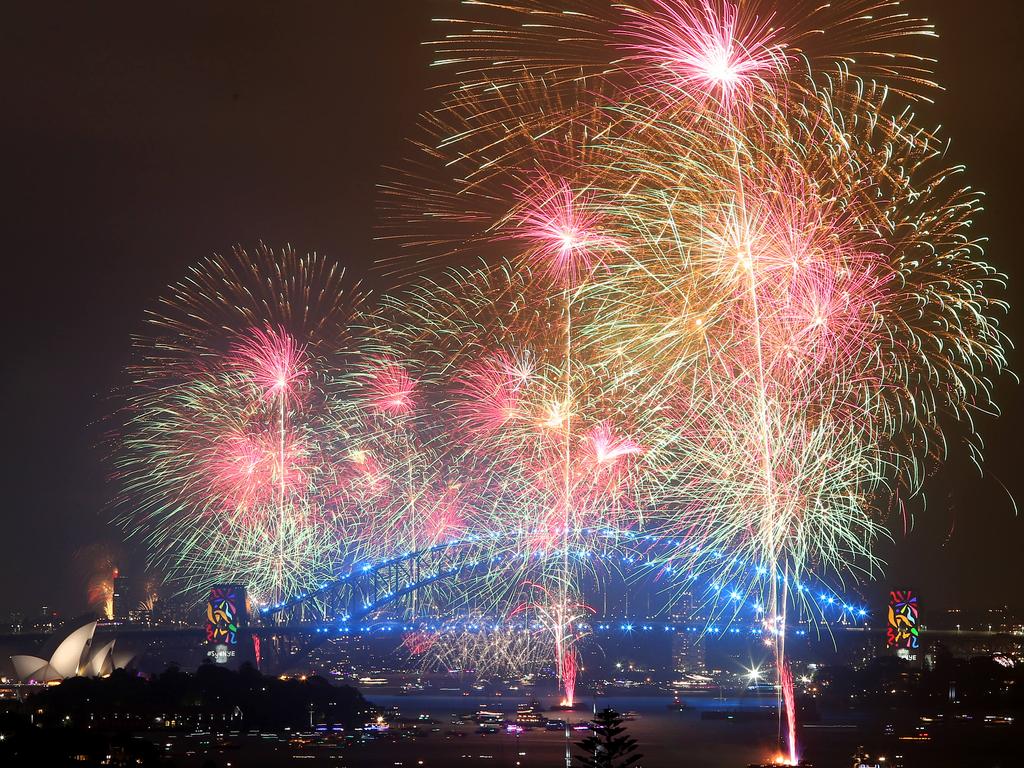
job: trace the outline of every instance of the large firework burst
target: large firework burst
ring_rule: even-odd
[[[206,258],[162,300],[160,312],[149,315],[146,333],[135,338],[136,353],[116,464],[122,487],[120,520],[148,543],[155,562],[183,585],[195,586],[220,579],[247,583],[257,600],[290,594],[331,573],[337,564],[346,520],[335,456],[345,441],[329,405],[335,398],[328,375],[351,340],[350,325],[361,299],[357,288],[338,267],[318,255],[301,256],[289,248],[278,254],[261,245],[252,255],[239,248],[228,256]]]

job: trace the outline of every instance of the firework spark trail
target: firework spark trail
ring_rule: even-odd
[[[560,94],[553,96],[543,81],[530,79],[512,94],[488,98],[486,104],[456,99],[448,105],[449,115],[433,115],[428,122],[444,153],[450,151],[467,173],[448,190],[462,199],[446,203],[444,190],[408,194],[429,187],[412,180],[390,186],[404,212],[421,200],[438,210],[438,218],[453,226],[433,235],[436,245],[485,254],[482,265],[468,273],[443,279],[457,285],[447,289],[461,305],[479,296],[479,307],[468,315],[498,318],[499,322],[475,320],[472,332],[434,331],[434,336],[458,337],[467,348],[480,345],[484,362],[497,354],[540,359],[534,379],[545,386],[526,386],[531,382],[510,379],[474,360],[460,382],[456,376],[454,392],[475,396],[456,407],[487,432],[489,445],[476,438],[479,452],[510,451],[505,462],[493,462],[505,476],[499,496],[527,509],[521,498],[536,498],[535,510],[524,517],[533,521],[524,543],[560,554],[562,564],[548,576],[559,588],[561,605],[570,605],[577,590],[573,563],[579,533],[592,521],[606,521],[623,490],[614,488],[631,478],[621,470],[640,449],[605,453],[592,466],[584,467],[580,443],[602,452],[602,440],[583,437],[602,424],[591,406],[595,375],[579,357],[573,331],[580,308],[577,301],[578,291],[613,259],[619,246],[588,190],[590,180],[579,176],[580,169],[598,170],[599,164],[585,162],[588,137],[603,131],[607,115],[589,104],[575,111]],[[504,298],[468,284],[485,276],[507,274],[508,288],[495,287],[512,296],[513,313],[523,313],[530,321],[502,328],[494,305]],[[419,323],[429,326],[436,321],[436,310],[413,311]],[[444,362],[458,371],[462,348]],[[543,392],[543,399],[535,405],[526,399],[527,392]],[[524,100],[534,105],[532,116],[520,109]],[[539,422],[529,419],[530,410],[539,413]],[[612,436],[611,422],[602,426]],[[514,511],[511,521],[524,519]],[[476,207],[466,212],[466,200]],[[494,385],[487,393],[480,387]]]
[[[864,497],[896,470],[916,492],[924,456],[914,442],[937,430],[937,413],[906,404],[943,400],[954,414],[986,405],[988,384],[976,371],[1003,365],[998,324],[991,316],[999,307],[979,293],[967,274],[985,285],[999,279],[971,257],[969,241],[957,242],[970,214],[970,198],[955,194],[949,209],[937,210],[929,242],[910,230],[894,231],[891,224],[877,218],[871,196],[880,191],[849,177],[851,168],[813,162],[819,150],[824,157],[839,147],[837,138],[818,130],[799,144],[801,164],[779,163],[750,149],[762,169],[747,172],[743,209],[738,209],[725,170],[715,173],[697,197],[687,188],[665,189],[663,157],[676,156],[689,140],[669,125],[666,145],[659,147],[658,128],[643,123],[648,147],[626,145],[624,171],[652,178],[652,190],[640,194],[636,184],[627,203],[642,243],[631,251],[636,262],[595,289],[609,292],[622,279],[623,312],[592,331],[596,343],[614,334],[655,380],[654,394],[669,403],[681,370],[695,376],[704,404],[685,403],[699,421],[683,437],[709,433],[702,421],[735,417],[734,429],[741,429],[747,407],[746,388],[756,382],[756,421],[763,439],[764,403],[771,403],[772,433],[805,422],[813,435],[849,433],[848,445],[878,469],[863,476],[868,482],[838,509],[868,509]],[[926,362],[952,398],[910,390],[937,385],[906,371],[907,344],[937,332],[926,322],[908,335],[906,308],[920,302],[949,318],[939,326],[950,329],[921,349],[936,351]],[[930,267],[917,262],[917,254],[944,244],[948,282],[937,296]],[[967,317],[982,319],[968,328],[948,314],[949,305],[972,308]],[[841,550],[815,547],[817,556],[838,565],[851,558]],[[971,350],[964,364],[950,365],[941,349]],[[746,453],[764,458],[777,452],[765,448]],[[909,201],[920,197],[913,188],[899,194]],[[921,271],[909,284],[908,264]],[[880,147],[866,145],[865,156],[873,156]],[[799,446],[808,440],[800,438],[780,446]],[[876,168],[852,170],[878,176]],[[751,357],[745,348],[769,353]],[[882,147],[900,146],[895,136]]]
[[[263,391],[263,397],[276,403],[277,419],[277,522],[279,551],[275,565],[277,590],[268,597],[276,602],[287,596],[279,591],[284,582],[285,559],[283,534],[289,513],[288,505],[289,473],[288,449],[289,437],[288,419],[289,403],[308,374],[305,359],[305,351],[285,330],[272,328],[266,331],[257,329],[234,349],[232,362]],[[249,469],[253,470],[256,465],[250,462]]]
[[[521,677],[538,674],[550,661],[552,652],[546,635],[528,627],[502,628],[485,626],[476,628],[454,627],[431,632],[412,633],[403,640],[403,646],[410,657],[426,672],[472,673],[477,679]]]
[[[715,100],[727,110],[759,83],[764,83],[780,73],[785,63],[784,46],[776,41],[783,31],[773,26],[774,14],[763,16],[743,15],[735,4],[714,0],[698,0],[692,4],[653,0],[651,11],[633,11],[632,16],[614,31],[624,40],[620,45],[627,53],[630,61],[653,70],[645,76],[659,87],[668,84],[686,94],[697,92]]]
[[[471,672],[479,678],[497,677],[522,677],[553,669],[558,678],[565,681],[569,697],[573,696],[579,643],[587,636],[587,619],[593,610],[580,603],[563,605],[556,589],[523,580],[514,586],[509,607],[500,620],[477,618],[458,620],[433,630],[409,632],[403,639],[402,649],[426,671]]]
[[[507,626],[485,623],[469,625],[460,622],[454,625],[443,626],[435,630],[408,633],[401,644],[404,651],[425,672],[442,672],[473,675],[478,679],[527,677],[551,670],[553,654],[551,629],[531,624]]]
[[[824,75],[851,74],[915,100],[934,90],[929,60],[913,47],[917,37],[935,37],[934,26],[889,0],[847,0],[827,4],[806,0],[781,3],[774,0],[642,0],[610,4],[605,0],[577,0],[569,7],[557,0],[524,0],[514,3],[483,1],[473,3],[474,17],[444,20],[448,32],[433,44],[437,64],[454,73],[449,99],[457,101],[463,93],[482,101],[497,90],[531,78],[543,78],[551,90],[572,94],[581,82],[591,89],[610,81],[623,100],[636,99],[638,90],[670,88],[673,99],[687,101],[694,95],[679,80],[721,88],[723,81],[734,86],[743,75],[748,86],[754,77],[789,88],[795,72],[808,66]]]
[[[329,260],[260,248],[253,255],[240,250],[228,257],[209,259],[173,288],[159,315],[151,315],[148,335],[137,339],[138,359],[131,370],[136,380],[127,400],[116,465],[123,492],[121,522],[148,540],[154,559],[181,588],[193,591],[213,581],[242,581],[257,601],[272,604],[310,589],[353,562],[380,559],[459,538],[482,527],[471,505],[474,471],[444,451],[435,426],[432,435],[416,376],[406,362],[384,354],[357,290]],[[422,601],[439,590],[431,588],[409,600]]]
[[[794,686],[791,671],[782,654],[778,654],[776,658],[778,680],[786,716],[786,742],[788,750],[788,758],[790,765],[797,765],[799,761],[797,749],[797,742]]]
[[[575,702],[575,693],[578,668],[578,645],[585,635],[586,618],[594,610],[580,602],[571,602],[571,596],[561,583],[555,595],[545,584],[525,584],[531,591],[526,600],[509,613],[511,618],[522,612],[528,615],[531,608],[542,629],[551,639],[557,678],[563,691],[562,705],[571,707]]]

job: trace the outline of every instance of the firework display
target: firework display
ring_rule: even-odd
[[[980,198],[944,160],[945,141],[919,123],[912,109],[934,89],[920,45],[933,29],[888,0],[846,0],[828,4],[763,0],[522,0],[509,4],[474,0],[433,47],[452,84],[422,120],[406,165],[384,188],[385,234],[397,247],[381,271],[407,281],[370,311],[325,259],[268,252],[206,261],[165,300],[140,348],[120,464],[132,526],[147,538],[161,564],[188,580],[231,578],[269,601],[308,589],[340,566],[484,534],[504,563],[447,589],[485,609],[515,614],[526,587],[539,629],[407,637],[406,649],[440,667],[485,670],[531,665],[535,648],[548,653],[572,705],[583,590],[621,531],[674,539],[659,565],[690,584],[705,578],[713,594],[728,584],[761,603],[788,720],[789,762],[797,764],[792,679],[784,654],[788,612],[813,609],[805,585],[814,573],[858,581],[881,573],[875,545],[954,444],[981,460],[974,415],[993,411],[992,382],[1005,366],[1000,274],[982,261],[981,238],[971,230]]]
[[[118,575],[117,554],[109,546],[102,544],[90,544],[78,550],[75,554],[74,560],[76,568],[82,575],[82,579],[87,585],[86,597],[89,606],[102,616],[108,618],[114,618],[114,581]]]
[[[457,621],[433,630],[408,632],[404,637],[401,646],[406,655],[417,663],[424,672],[470,673],[479,678],[517,678],[552,670],[565,682],[567,701],[573,696],[580,644],[589,634],[589,617],[593,610],[582,603],[564,606],[557,593],[542,585],[525,582],[520,587],[520,600],[498,621],[477,620]]]
[[[544,491],[541,505],[556,522],[552,548],[566,552],[555,579],[563,606],[573,600],[572,532],[583,514],[601,508],[596,521],[675,535],[686,543],[665,559],[687,573],[711,569],[718,584],[741,579],[766,599],[765,627],[773,634],[781,690],[792,695],[784,653],[788,605],[806,602],[802,581],[812,569],[861,578],[879,573],[874,549],[890,507],[919,493],[929,465],[943,458],[956,426],[976,459],[973,414],[991,409],[991,379],[1005,365],[997,293],[1003,278],[984,263],[970,225],[979,205],[977,194],[956,179],[963,169],[943,164],[943,141],[917,123],[910,106],[933,88],[916,40],[933,34],[930,26],[891,3],[854,0],[826,5],[722,0],[558,3],[534,0],[518,4],[474,2],[435,47],[454,84],[441,107],[425,117],[411,174],[386,188],[395,237],[413,258],[388,265],[396,273],[475,257],[480,266],[434,280],[429,295],[474,296],[472,319],[489,334],[466,334],[446,299],[435,314],[438,339],[488,338],[471,368],[454,367],[472,381],[453,392],[472,398],[465,417],[486,440],[479,450],[500,452],[529,391],[515,361],[531,359],[562,387],[539,423],[561,431],[563,450],[505,460],[502,467],[526,465],[525,488],[549,472],[563,484]],[[609,520],[603,511],[618,489],[584,500],[574,493],[574,422],[617,434],[637,501]],[[432,318],[421,299],[415,316]],[[715,563],[708,551],[734,553]]]
[[[410,659],[424,672],[442,672],[452,674],[469,674],[477,678],[516,678],[538,673],[551,664],[553,652],[548,635],[536,632],[528,628],[512,628],[484,626],[476,628],[463,628],[431,632],[412,633],[404,637],[402,647]]]

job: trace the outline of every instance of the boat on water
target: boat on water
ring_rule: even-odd
[[[673,690],[682,691],[686,691],[690,693],[697,693],[710,692],[720,690],[720,687],[715,680],[707,676],[693,674],[689,674],[678,680],[671,682],[670,686]]]
[[[515,719],[515,724],[525,727],[542,727],[546,722],[546,718],[541,714],[539,702],[534,701],[527,704],[518,704]]]
[[[480,725],[500,725],[504,719],[504,712],[495,708],[483,708],[475,713],[472,719]]]

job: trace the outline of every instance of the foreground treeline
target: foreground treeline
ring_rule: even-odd
[[[148,765],[158,759],[158,751],[144,735],[153,731],[223,731],[308,729],[311,723],[351,728],[364,723],[373,709],[355,688],[334,685],[321,678],[283,680],[267,676],[246,665],[236,672],[206,664],[189,674],[174,666],[150,679],[122,669],[104,678],[71,678],[58,686],[48,687],[11,706],[0,717],[0,765]]]

